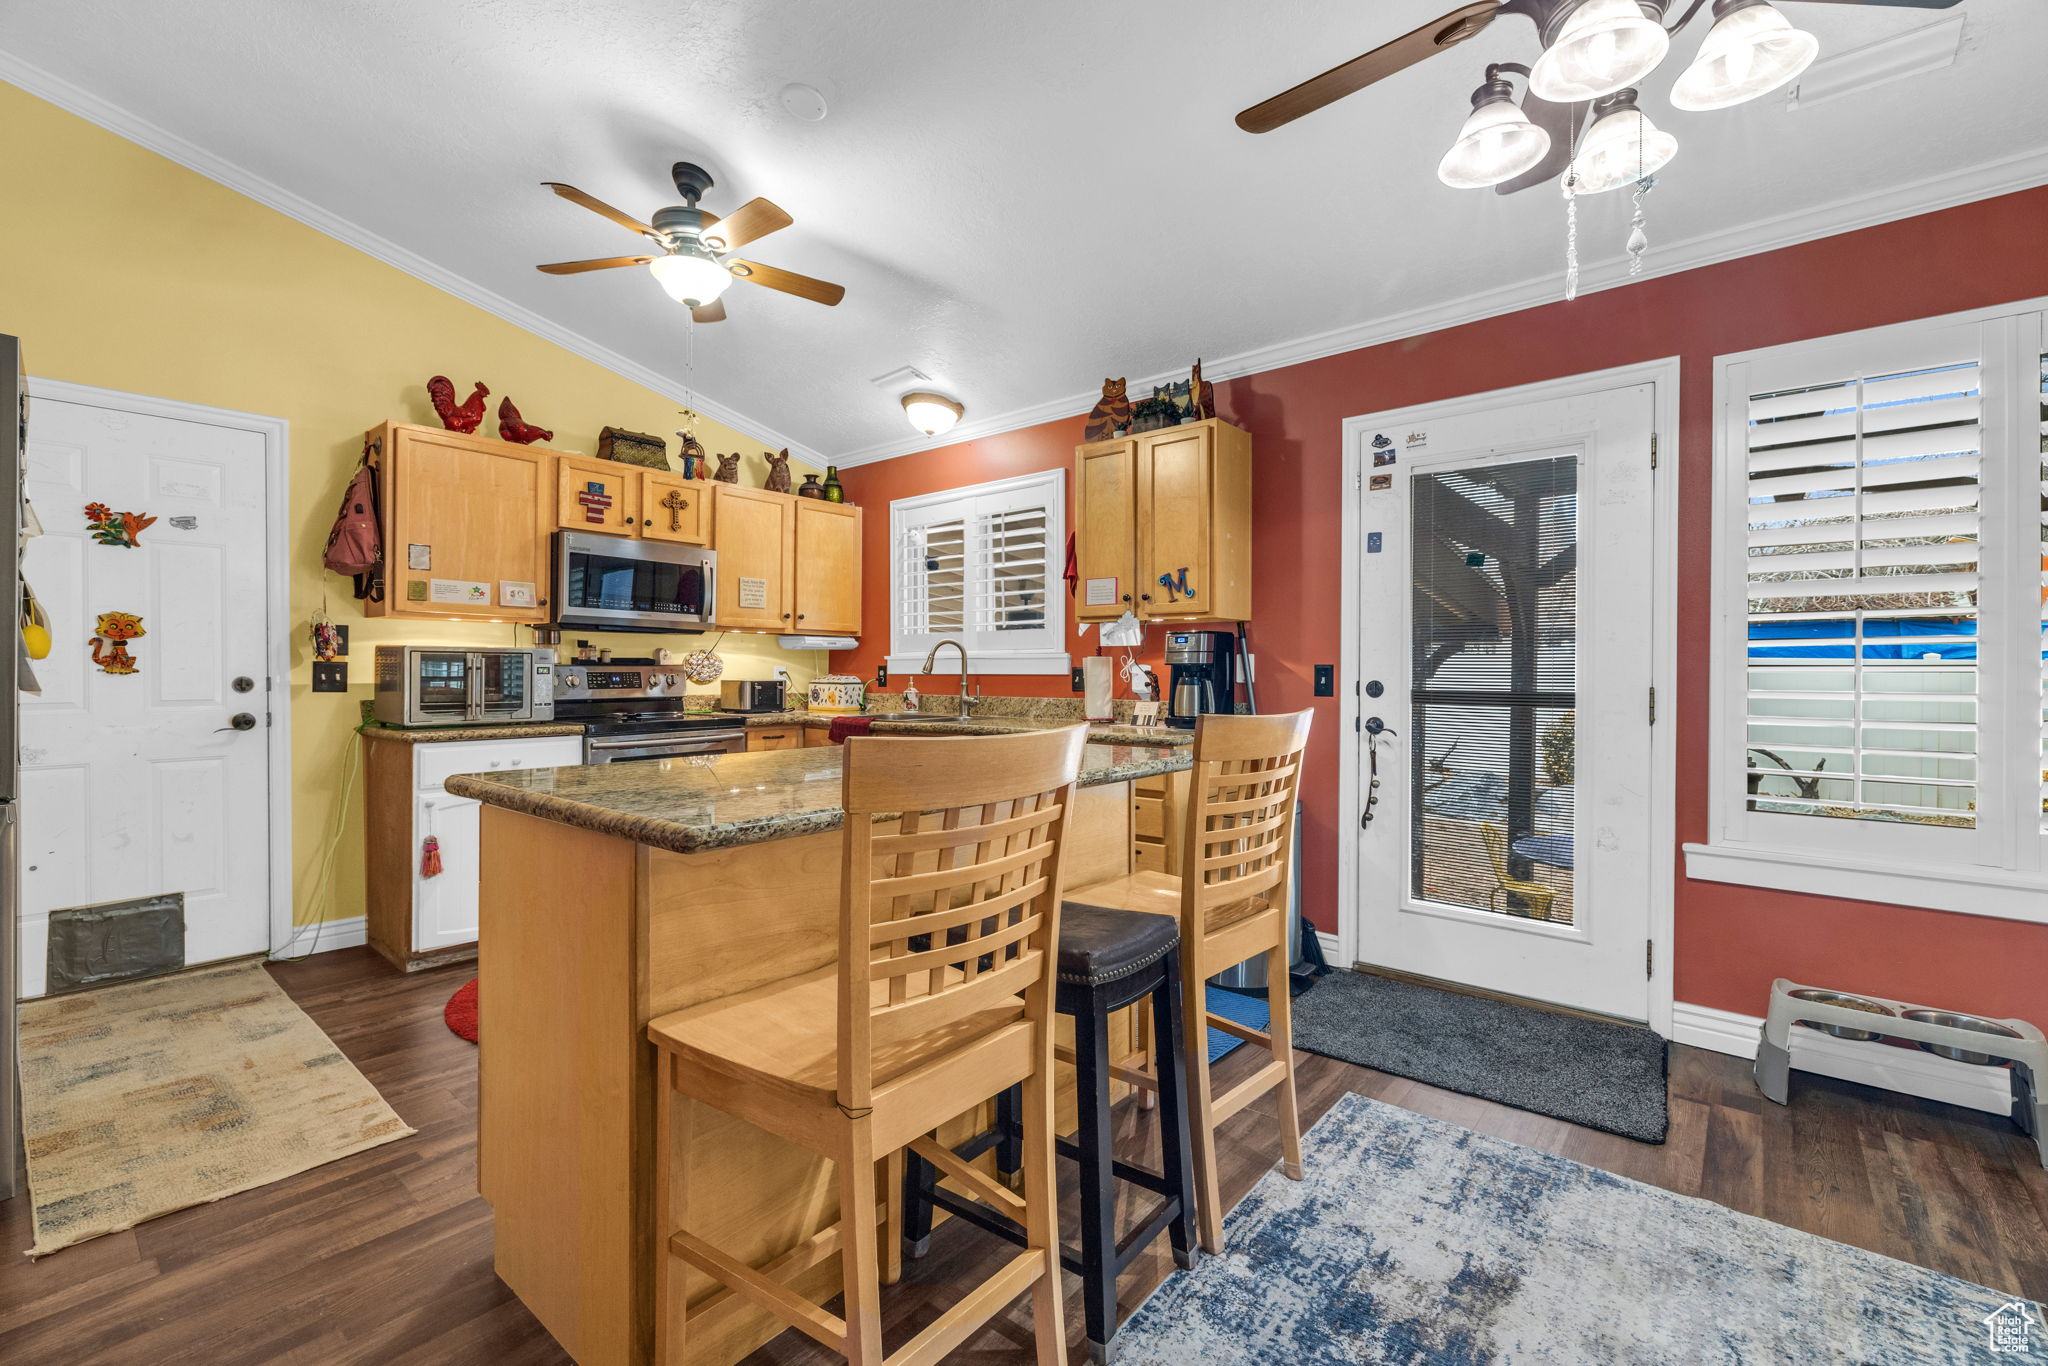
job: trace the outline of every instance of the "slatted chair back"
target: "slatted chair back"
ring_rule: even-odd
[[[1053,731],[989,737],[853,737],[845,744],[843,800],[845,830],[840,968],[839,1103],[850,1110],[871,1105],[876,1054],[1022,996],[1025,1017],[1049,1029],[1067,821],[1086,740],[1085,725]],[[894,830],[876,819],[901,813]]]
[[[1208,923],[1208,909],[1258,896],[1284,906],[1292,875],[1292,833],[1302,765],[1313,712],[1306,710],[1291,714],[1244,716],[1206,713],[1197,722],[1181,868],[1183,942],[1196,943]]]

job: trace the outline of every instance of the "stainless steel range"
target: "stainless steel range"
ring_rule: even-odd
[[[731,716],[682,711],[686,683],[681,673],[647,661],[616,661],[597,665],[571,663],[558,666],[555,682],[556,720],[585,722],[584,758],[587,765],[745,751],[745,726]]]

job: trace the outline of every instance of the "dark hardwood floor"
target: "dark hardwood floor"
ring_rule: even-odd
[[[191,1209],[27,1263],[14,1255],[32,1242],[25,1199],[0,1204],[0,1361],[13,1366],[396,1363],[408,1366],[566,1362],[566,1358],[491,1272],[491,1214],[473,1189],[474,1050],[444,1029],[440,1007],[470,973],[466,966],[402,976],[365,950],[346,950],[272,968],[279,980],[419,1132],[416,1136],[205,1207]],[[1739,1060],[1679,1046],[1673,1052],[1670,1143],[1652,1147],[1330,1060],[1305,1056],[1301,1076],[1305,1126],[1348,1090],[2036,1300],[2048,1299],[2048,1182],[2031,1145],[2006,1120],[1800,1074],[1789,1109],[1762,1101]],[[1000,1249],[957,1221],[938,1230],[927,1258],[907,1264],[904,1283],[887,1291],[891,1347],[933,1317],[955,1287],[987,1268]],[[1269,1108],[1258,1104],[1227,1126],[1225,1195],[1234,1200],[1278,1159]],[[963,1363],[1029,1362],[1022,1304],[957,1354]],[[839,1360],[791,1332],[756,1354],[756,1362],[826,1362]],[[1125,1275],[1126,1303],[1140,1299],[1171,1265],[1155,1252]],[[1124,1107],[1122,1139],[1142,1155],[1136,1111]],[[1069,1326],[1079,1344],[1080,1307],[1070,1294]]]

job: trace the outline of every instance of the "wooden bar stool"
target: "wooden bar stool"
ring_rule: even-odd
[[[1055,1140],[1058,1153],[1077,1162],[1080,1176],[1081,1234],[1079,1255],[1062,1248],[1062,1263],[1081,1277],[1090,1357],[1101,1366],[1111,1361],[1117,1322],[1117,1279],[1130,1262],[1163,1232],[1168,1234],[1178,1266],[1194,1266],[1193,1214],[1195,1205],[1181,1043],[1181,994],[1177,924],[1163,917],[1070,904],[1063,908],[1057,963],[1056,1009],[1073,1020],[1074,1048],[1055,1050],[1076,1066],[1077,1141]],[[935,1206],[1021,1244],[1026,1231],[999,1211],[938,1186],[939,1169],[913,1151],[908,1163],[904,1230],[913,1257],[925,1255]],[[1113,1158],[1111,1084],[1113,1077],[1157,1092],[1162,1168],[1156,1173]],[[1156,1074],[1133,1072],[1112,1058],[1109,1030],[1112,1013],[1148,1001],[1156,1039],[1163,1040]],[[995,1126],[953,1150],[968,1162],[994,1147],[999,1172],[1016,1172],[1022,1131],[1016,1116],[1021,1098],[1014,1090],[998,1101]],[[1117,1179],[1161,1197],[1154,1208],[1121,1242],[1114,1233]]]
[[[937,1361],[1029,1288],[1039,1366],[1064,1366],[1065,1342],[1053,1165],[1053,990],[1066,826],[1087,731],[1076,728],[1001,737],[851,738],[844,747],[844,841],[840,949],[837,963],[661,1017],[648,1028],[663,1057],[658,1174],[657,1366],[681,1363],[689,1322],[742,1295],[860,1366],[924,1366]],[[840,1218],[761,1268],[745,1264],[689,1231],[686,1173],[690,1101],[702,1102],[821,1154],[837,1164]],[[899,1275],[902,1151],[906,1146],[1014,1216],[1027,1232],[1026,1248],[885,1360],[881,1342],[878,1287]],[[1023,1197],[960,1162],[928,1136],[939,1126],[1021,1083]],[[843,1320],[794,1292],[787,1283],[836,1253],[842,1258]],[[693,1311],[686,1305],[685,1265],[706,1273],[726,1288]],[[875,821],[904,812],[895,830]],[[878,1203],[877,1160],[888,1195]]]
[[[1301,768],[1313,712],[1269,716],[1203,715],[1197,723],[1179,875],[1136,873],[1069,891],[1069,905],[1127,909],[1177,917],[1180,929],[1186,1037],[1181,1041],[1190,1088],[1190,1122],[1203,1250],[1220,1254],[1224,1244],[1215,1129],[1261,1094],[1275,1090],[1285,1175],[1299,1181],[1302,1171],[1291,1030],[1289,893],[1292,877],[1292,836]],[[1263,1033],[1206,1010],[1205,979],[1262,953],[1267,959],[1270,1006],[1270,1029]],[[1212,1096],[1205,1024],[1269,1049],[1271,1060],[1223,1096]]]

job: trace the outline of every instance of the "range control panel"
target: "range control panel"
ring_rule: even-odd
[[[559,666],[557,673],[555,695],[557,699],[597,700],[622,698],[680,696],[685,689],[685,681],[681,672],[644,668],[621,669],[609,666],[587,666],[572,663]]]

